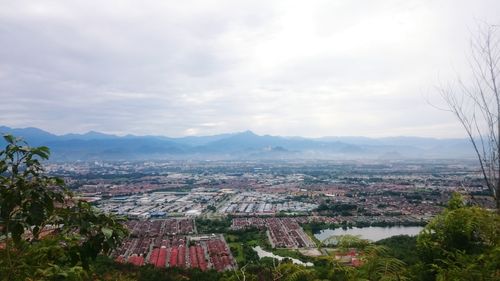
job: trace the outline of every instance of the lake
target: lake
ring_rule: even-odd
[[[343,235],[360,235],[364,239],[375,241],[398,235],[405,235],[414,236],[418,234],[424,228],[420,226],[394,226],[392,227],[365,227],[359,228],[355,227],[346,229],[339,228],[333,229],[325,229],[314,235],[318,240],[322,241],[332,236]]]

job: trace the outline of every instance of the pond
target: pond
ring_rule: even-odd
[[[414,236],[418,234],[424,228],[420,226],[395,226],[391,227],[368,227],[356,228],[358,227],[344,229],[340,228],[332,229],[325,229],[313,235],[319,240],[322,241],[332,236],[345,235],[360,235],[362,239],[367,239],[372,241],[376,241],[398,235],[405,235]]]
[[[297,259],[288,257],[283,257],[270,252],[268,252],[264,250],[259,246],[254,247],[252,249],[258,253],[259,258],[268,257],[276,259],[280,261],[286,258],[290,259],[294,264],[297,264],[307,266],[312,266],[314,265],[310,262],[308,262],[306,263]]]

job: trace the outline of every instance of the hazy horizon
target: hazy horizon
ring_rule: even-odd
[[[500,2],[491,0],[471,1],[318,1],[312,2],[282,1],[160,1],[62,1],[0,1],[0,100],[0,124],[12,127],[36,127],[59,135],[92,131],[120,135],[204,136],[250,130],[259,135],[297,136],[312,138],[328,136],[361,136],[370,137],[413,136],[443,138],[466,138],[464,132],[452,114],[437,109],[429,104],[442,105],[434,88],[440,81],[447,83],[459,74],[466,80],[468,76],[467,57],[470,39],[480,23],[500,24]]]
[[[266,134],[260,134],[248,129],[240,131],[224,132],[214,134],[198,135],[177,136],[173,136],[158,134],[134,134],[130,133],[120,134],[109,133],[93,130],[82,132],[73,132],[57,133],[41,128],[31,126],[25,127],[11,127],[1,124],[0,125],[0,133],[6,133],[1,131],[1,127],[5,127],[16,130],[33,129],[38,129],[51,134],[58,136],[73,135],[82,135],[95,133],[115,136],[118,137],[134,136],[137,137],[146,137],[150,136],[155,137],[180,138],[191,137],[207,137],[221,135],[227,135],[247,133],[251,133],[260,136],[271,136],[289,138],[321,139],[326,138],[367,138],[372,139],[395,138],[425,138],[441,140],[450,139],[469,139],[465,136],[461,137],[452,137],[448,138],[444,137],[431,137],[412,135],[394,135],[379,137],[374,137],[359,135],[327,135],[315,137],[302,136],[298,135],[288,135]]]

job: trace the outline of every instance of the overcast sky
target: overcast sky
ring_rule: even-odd
[[[452,115],[431,107],[427,101],[440,105],[433,87],[441,80],[447,81],[458,73],[467,76],[466,60],[471,32],[475,30],[478,21],[500,24],[500,1],[423,0],[379,1],[334,0],[320,1],[162,1],[88,1],[24,1],[0,0],[0,124],[15,127],[38,127],[57,134],[85,132],[91,130],[119,134],[148,134],[173,136],[204,135],[251,130],[259,134],[294,136],[410,136],[463,137],[463,132]]]

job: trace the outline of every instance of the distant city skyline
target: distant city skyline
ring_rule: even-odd
[[[471,1],[306,1],[68,1],[0,1],[0,124],[14,128],[35,127],[57,134],[97,132],[120,135],[160,135],[174,137],[193,135],[212,135],[250,130],[260,135],[316,137],[331,136],[414,136],[463,139],[466,135],[452,114],[435,108],[443,105],[434,88],[438,83],[452,81],[459,73],[467,82],[469,41],[480,22],[500,24],[500,2],[491,0]]]

